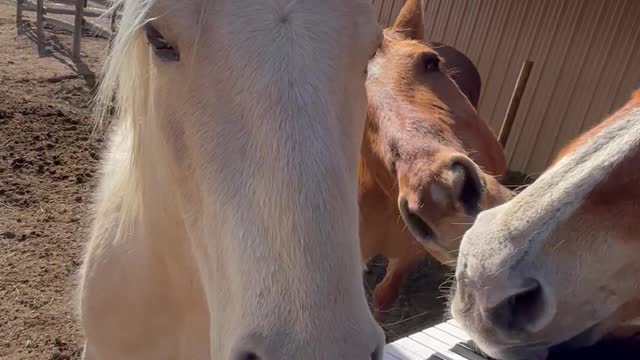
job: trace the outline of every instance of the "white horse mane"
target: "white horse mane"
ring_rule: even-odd
[[[149,11],[155,0],[141,0],[135,1],[117,0],[112,5],[110,11],[114,11],[121,6],[123,6],[122,16],[118,32],[112,44],[101,73],[101,82],[95,100],[95,115],[100,126],[109,118],[114,101],[114,94],[116,94],[115,103],[115,118],[123,114],[128,121],[133,121],[131,115],[135,112],[140,92],[139,84],[141,85],[140,77],[146,72],[139,67],[141,53],[135,51],[135,43],[141,27],[148,21],[147,16]]]
[[[117,229],[115,233],[116,238],[123,238],[131,231],[132,221],[140,203],[138,176],[110,176],[109,172],[116,170],[134,173],[136,169],[135,163],[138,159],[140,129],[145,123],[141,120],[147,117],[148,104],[148,83],[145,79],[149,70],[143,66],[145,53],[139,29],[147,22],[148,11],[156,0],[117,0],[112,2],[110,11],[115,12],[119,7],[123,10],[119,29],[110,47],[100,74],[100,82],[94,100],[94,117],[95,123],[94,132],[104,132],[106,125],[115,122],[112,127],[115,131],[110,141],[122,141],[122,146],[118,148],[123,150],[122,156],[108,156],[102,170],[109,182],[100,185],[104,189],[112,187],[129,199],[120,209]],[[102,205],[98,200],[97,218],[111,205]],[[116,161],[127,162],[126,166],[117,167]],[[94,234],[104,229],[94,229]],[[99,190],[98,197],[106,190]]]

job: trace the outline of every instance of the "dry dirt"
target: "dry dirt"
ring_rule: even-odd
[[[0,0],[0,358],[8,360],[25,359],[77,359],[82,347],[81,335],[74,317],[74,288],[75,276],[81,261],[80,253],[90,225],[88,213],[89,203],[96,180],[95,174],[103,143],[100,137],[91,137],[90,101],[97,73],[107,44],[106,40],[85,37],[82,42],[83,56],[80,63],[70,61],[70,34],[46,27],[46,45],[39,50],[35,41],[34,25],[27,21],[24,34],[16,37],[15,16],[15,0]],[[426,263],[410,277],[397,304],[384,327],[390,340],[415,329],[440,321],[444,308],[439,285],[445,281],[443,267]],[[367,275],[366,284],[369,289],[383,274],[382,266],[374,265],[372,273]]]

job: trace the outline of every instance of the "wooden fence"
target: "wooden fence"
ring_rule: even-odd
[[[72,32],[73,36],[72,49],[72,58],[77,61],[80,57],[82,35],[85,29],[95,36],[106,38],[111,38],[116,17],[109,9],[108,0],[92,0],[91,7],[87,0],[58,0],[48,1],[46,5],[44,0],[17,0],[16,23],[18,36],[23,33],[23,12],[36,12],[36,20],[37,38],[39,49],[44,45],[44,24],[46,24]],[[88,19],[89,18],[102,18],[111,17],[111,29],[107,29]],[[73,23],[50,15],[65,15],[74,17]]]

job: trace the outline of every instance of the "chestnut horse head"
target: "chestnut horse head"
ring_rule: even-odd
[[[473,105],[450,76],[453,69],[446,66],[436,47],[424,40],[422,11],[419,0],[406,2],[395,24],[384,31],[383,43],[369,63],[367,83],[369,106],[363,146],[360,185],[361,219],[376,206],[365,199],[373,192],[384,192],[386,204],[397,208],[412,235],[429,252],[441,262],[450,262],[463,234],[480,211],[505,201],[512,195],[495,180],[505,172],[505,158],[502,150],[488,126],[479,117]],[[479,90],[479,78],[475,72],[467,82],[477,81]],[[366,249],[368,240],[363,239],[363,256],[370,252]],[[477,93],[467,90],[470,97],[477,103]],[[465,83],[464,72],[457,75],[460,83]]]

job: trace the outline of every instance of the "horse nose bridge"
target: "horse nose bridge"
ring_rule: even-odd
[[[501,206],[499,206],[480,212],[477,216],[471,228],[465,232],[460,245],[459,254],[464,260],[465,267],[478,267],[468,271],[483,271],[495,272],[509,265],[513,258],[518,252],[511,241],[503,230],[500,222]]]
[[[460,256],[459,267],[456,274],[458,282],[458,287],[466,297],[471,298],[480,311],[485,312],[495,308],[508,299],[525,292],[529,289],[529,280],[536,274],[529,269],[526,262],[521,261],[522,254],[505,244],[496,243],[495,246],[489,246],[472,252],[466,251]]]

